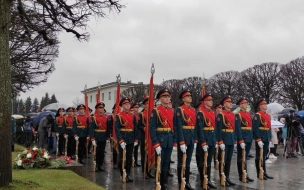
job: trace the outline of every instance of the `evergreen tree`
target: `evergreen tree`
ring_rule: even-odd
[[[32,112],[38,112],[39,110],[39,103],[37,98],[35,98],[32,105]]]
[[[50,103],[57,103],[58,102],[55,96],[55,94],[52,94],[50,101]]]
[[[13,102],[13,111],[12,109],[13,114],[17,114],[17,112],[18,102],[16,98],[14,98],[12,104]]]
[[[50,104],[50,98],[48,93],[47,91],[44,98],[45,102],[45,106],[48,106],[46,105]]]
[[[31,98],[29,97],[28,97],[25,102],[25,106],[26,110],[25,108],[25,114],[30,113],[31,112],[32,102]]]
[[[44,108],[46,105],[45,99],[46,98],[42,97],[40,103],[40,109]]]
[[[24,111],[25,105],[22,99],[19,99],[18,108],[19,106],[19,113],[17,114],[23,115],[26,113]]]

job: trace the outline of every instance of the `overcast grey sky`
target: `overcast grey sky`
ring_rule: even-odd
[[[20,96],[24,99],[28,96],[35,97],[40,101],[45,92],[54,93],[60,102],[70,105],[75,97],[84,97],[80,92],[86,83],[90,87],[96,86],[99,80],[102,84],[116,80],[116,74],[121,73],[122,81],[133,80],[131,81],[149,83],[151,63],[155,63],[155,83],[174,78],[179,79],[192,76],[202,76],[204,72],[207,79],[217,73],[230,70],[241,71],[254,65],[269,62],[287,63],[291,60],[304,55],[304,42],[303,38],[304,24],[304,1],[298,0],[289,1],[283,0],[268,1],[262,0],[249,1],[239,0],[206,1],[200,0],[121,0],[126,6],[120,14],[110,13],[108,18],[99,20],[91,19],[88,30],[91,35],[90,42],[79,42],[70,34],[64,33],[60,35],[61,44],[59,57],[55,64],[56,69],[47,82]]]

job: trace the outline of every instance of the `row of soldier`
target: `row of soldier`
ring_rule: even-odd
[[[184,90],[179,97],[183,102],[181,106],[174,110],[169,106],[171,102],[171,95],[169,90],[165,89],[159,91],[156,97],[159,101],[161,105],[155,107],[152,111],[149,117],[147,108],[148,98],[143,101],[144,108],[142,112],[138,113],[139,104],[132,104],[129,98],[122,98],[119,104],[122,110],[115,118],[106,116],[104,107],[106,105],[102,102],[95,105],[96,112],[91,119],[85,116],[85,105],[79,105],[77,108],[79,114],[73,117],[73,108],[67,108],[68,115],[65,117],[56,117],[56,122],[55,129],[58,133],[59,137],[59,147],[63,147],[64,139],[66,139],[67,145],[67,153],[69,156],[73,155],[76,145],[76,154],[80,163],[84,164],[83,157],[86,145],[90,139],[94,147],[97,147],[96,158],[96,171],[103,170],[102,166],[104,158],[105,146],[110,142],[110,138],[113,134],[113,122],[115,121],[114,127],[117,137],[118,147],[118,156],[114,149],[113,154],[113,164],[116,165],[117,155],[118,157],[118,166],[122,177],[126,174],[125,178],[126,182],[132,182],[133,180],[130,174],[131,170],[134,147],[138,148],[138,142],[141,141],[141,161],[142,171],[146,174],[145,178],[154,178],[150,171],[144,171],[145,167],[145,133],[146,129],[150,130],[150,137],[156,153],[161,158],[160,169],[160,185],[161,189],[167,189],[171,155],[174,147],[177,147],[178,161],[177,167],[179,188],[194,189],[191,185],[189,176],[191,159],[194,149],[196,149],[196,160],[201,182],[201,187],[205,189],[210,188],[216,188],[216,186],[211,180],[211,164],[213,157],[216,165],[218,164],[219,168],[220,184],[223,186],[232,186],[236,184],[229,177],[234,144],[237,144],[237,165],[239,176],[239,180],[245,182],[250,182],[255,181],[247,175],[246,159],[250,149],[254,137],[256,148],[256,158],[255,162],[257,173],[257,177],[262,180],[271,179],[273,178],[266,173],[265,161],[271,139],[270,124],[270,116],[266,114],[267,104],[264,98],[259,101],[257,107],[261,110],[257,112],[252,120],[249,112],[246,111],[248,103],[245,98],[240,99],[237,103],[240,107],[240,111],[237,115],[231,112],[232,106],[232,101],[230,96],[224,97],[218,105],[215,105],[216,113],[212,112],[213,104],[212,94],[207,94],[203,96],[197,110],[191,107],[192,101],[192,96],[190,90]],[[150,125],[148,129],[145,125],[145,118],[150,118]],[[131,105],[134,110],[134,114],[130,112]],[[125,164],[123,161],[125,156]]]

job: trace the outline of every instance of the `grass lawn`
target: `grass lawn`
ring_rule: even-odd
[[[52,190],[56,189],[65,190],[83,189],[98,190],[102,190],[105,189],[88,180],[84,178],[79,176],[75,173],[71,171],[67,170],[45,169],[21,170],[17,170],[13,169],[13,182],[7,186],[0,188],[0,190],[29,190],[27,189],[36,190],[48,190],[48,189]],[[14,160],[20,151],[24,151],[24,147],[19,145],[15,145],[15,152],[12,153],[12,159]]]

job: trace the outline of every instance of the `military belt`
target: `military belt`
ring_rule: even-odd
[[[192,130],[196,127],[194,126],[183,126],[182,128],[185,129]]]
[[[72,127],[66,127],[66,129],[72,129]]]
[[[171,131],[171,128],[157,128],[156,131],[167,131],[167,132]]]
[[[226,132],[229,133],[227,132],[231,133],[235,131],[232,129],[222,129],[222,132]]]
[[[270,128],[260,127],[259,126],[259,130],[264,130],[268,131],[269,129]]]
[[[241,130],[251,130],[253,128],[249,127],[241,127]]]
[[[95,129],[95,132],[106,132],[106,130]]]
[[[82,129],[87,128],[84,126],[77,126],[77,128]]]
[[[62,128],[62,126],[57,126],[60,128]]]
[[[211,130],[209,131],[215,130],[215,128],[211,127],[204,127],[203,130]]]
[[[132,132],[134,130],[132,129],[120,129],[120,131],[128,132]]]

